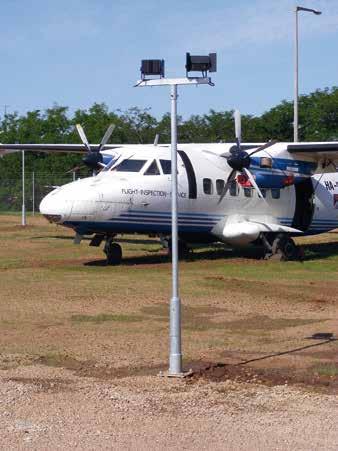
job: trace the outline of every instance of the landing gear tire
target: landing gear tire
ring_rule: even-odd
[[[188,258],[190,254],[190,249],[184,241],[179,240],[178,243],[178,257],[180,260],[184,260]],[[168,254],[171,259],[172,256],[172,252],[171,239],[169,239],[168,242]]]
[[[122,249],[120,245],[118,243],[107,241],[104,248],[104,253],[105,251],[106,257],[107,265],[118,265],[121,263],[122,259]]]
[[[278,234],[274,239],[271,246],[270,252],[266,252],[265,259],[269,259],[281,261],[293,261],[302,259],[302,251],[294,242],[291,238],[286,235],[282,234]]]

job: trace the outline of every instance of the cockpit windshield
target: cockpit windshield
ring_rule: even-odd
[[[171,174],[171,160],[168,160],[160,159],[160,163],[162,168],[163,174]]]
[[[143,167],[147,161],[148,160],[130,159],[126,159],[128,160],[123,160],[120,164],[116,166],[113,170],[120,172],[139,172]]]

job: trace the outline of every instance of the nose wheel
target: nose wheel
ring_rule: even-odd
[[[108,239],[107,238],[104,248],[104,252],[106,255],[106,260],[108,265],[118,265],[121,263],[122,259],[122,250],[121,246],[117,243],[112,241],[112,238]]]

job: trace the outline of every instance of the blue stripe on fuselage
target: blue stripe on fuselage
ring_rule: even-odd
[[[62,225],[73,228],[80,234],[103,233],[124,233],[128,232],[145,233],[171,233],[171,223],[155,223],[151,222],[147,223],[135,222],[123,222],[123,220],[117,221],[65,221]],[[179,224],[178,229],[179,233],[205,233],[210,232],[213,226],[211,225],[185,225]]]
[[[292,172],[295,176],[296,174],[309,176],[313,175],[317,167],[317,163],[292,159],[274,157],[272,160],[272,169],[283,171],[288,173]],[[259,171],[264,173],[268,172],[271,174],[271,168],[260,168],[260,161],[261,157],[254,156],[250,158],[252,162],[250,168],[255,171]]]

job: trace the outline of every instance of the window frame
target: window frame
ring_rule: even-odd
[[[250,187],[243,187],[244,195],[244,197],[249,198],[253,198],[253,194],[254,188]]]
[[[117,166],[112,168],[113,171],[119,172],[123,172],[128,173],[128,172],[133,173],[141,173],[141,172],[145,166],[147,164],[148,160],[140,159],[133,159],[129,158],[131,159],[125,159],[120,162]],[[133,170],[119,170],[119,168],[125,163],[129,163],[134,161],[140,162],[144,162],[143,163],[137,171]]]
[[[221,179],[216,179],[216,184],[215,182],[216,187],[216,191],[217,195],[222,195],[224,192],[226,184],[225,180]],[[222,182],[222,186],[220,190],[219,188],[219,183],[217,182]]]
[[[202,179],[203,189],[203,193],[206,195],[212,195],[214,194],[214,190],[213,181],[211,178],[205,177]],[[208,184],[209,182],[210,192],[206,191],[206,187],[205,183],[207,182]]]
[[[161,171],[162,171],[163,175],[171,175],[171,160],[169,159],[159,158],[159,163]],[[162,166],[162,161],[166,163],[165,164],[169,163],[170,172],[166,172],[167,170],[168,169],[163,167],[165,166]]]
[[[159,165],[156,159],[153,159],[147,167],[143,172],[143,175],[148,176],[156,176],[161,175],[161,171],[160,170]],[[153,164],[155,164],[156,167],[158,172],[156,174],[154,173],[147,173]]]
[[[238,184],[236,180],[231,180],[229,188],[229,193],[231,197],[237,197],[239,194],[239,188]],[[235,192],[234,194],[233,187],[235,187]]]
[[[281,191],[280,188],[271,188],[271,198],[275,200],[276,200],[280,199],[281,195]]]

